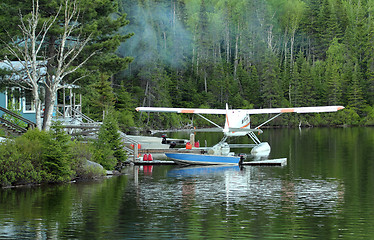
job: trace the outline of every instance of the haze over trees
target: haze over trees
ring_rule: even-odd
[[[373,49],[374,25],[373,13],[374,1],[368,0],[270,0],[264,1],[250,0],[182,0],[154,1],[123,0],[119,7],[128,14],[129,24],[123,33],[134,32],[135,36],[120,47],[119,54],[133,56],[134,60],[122,74],[116,76],[117,84],[125,87],[135,100],[135,106],[200,107],[223,108],[226,101],[234,108],[256,107],[254,108],[327,105],[344,105],[347,109],[333,117],[328,114],[311,118],[312,124],[372,124],[374,117],[374,53]],[[160,123],[170,124],[164,115],[149,116]],[[287,114],[288,120],[298,121],[309,116],[291,117]]]

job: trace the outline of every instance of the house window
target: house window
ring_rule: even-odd
[[[24,90],[24,99],[23,103],[24,107],[23,105],[24,112],[35,112],[35,107],[33,99],[32,91],[30,90]]]
[[[14,88],[7,88],[6,92],[7,100],[7,104],[6,108],[9,110],[13,110],[20,111],[21,109],[21,89],[16,87],[12,87]]]

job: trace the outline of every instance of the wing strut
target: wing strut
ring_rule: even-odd
[[[221,129],[223,129],[223,128],[212,121],[210,120],[198,113],[194,113],[199,116],[205,120],[216,126]]]
[[[248,135],[256,145],[262,144],[261,143],[261,142],[257,137],[254,132],[251,132],[247,133],[247,137]]]
[[[257,145],[261,144],[261,142],[253,131],[247,133],[247,136],[251,138],[253,142]],[[278,117],[282,114],[284,114],[282,113],[284,112],[280,113],[273,117],[269,119],[255,128],[253,129],[259,129],[259,131],[261,131],[260,128],[261,127],[267,123]]]
[[[280,113],[266,121],[255,128],[253,129],[258,129],[269,122],[278,117],[282,114],[284,114],[282,113],[284,112]]]

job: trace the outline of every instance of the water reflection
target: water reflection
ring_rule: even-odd
[[[190,177],[202,175],[218,174],[223,172],[230,171],[240,171],[240,170],[239,166],[225,166],[215,165],[213,166],[191,166],[181,167],[175,168],[169,171],[168,172],[167,176],[172,177],[186,177],[190,176]]]
[[[95,182],[26,188],[0,190],[0,239],[109,239],[162,239],[210,239],[223,238],[227,239],[240,238],[270,239],[279,238],[329,239],[350,238],[372,239],[374,235],[374,192],[372,187],[374,180],[373,150],[374,132],[371,128],[357,131],[350,129],[312,129],[300,135],[299,131],[281,130],[271,131],[269,137],[272,142],[272,158],[286,156],[289,160],[288,165],[284,167],[245,166],[241,169],[233,166],[226,168],[178,168],[171,166],[137,166],[127,167],[124,175]]]
[[[327,218],[336,217],[344,204],[345,188],[343,182],[336,179],[300,179],[288,180],[275,173],[286,169],[282,168],[246,166],[242,168],[229,166],[173,168],[161,166],[145,167],[134,166],[127,169],[126,175],[105,180],[101,183],[78,184],[46,189],[35,188],[21,191],[10,191],[9,196],[2,195],[1,204],[10,203],[15,197],[20,200],[9,206],[10,212],[8,216],[6,209],[1,209],[0,238],[33,238],[37,239],[56,238],[78,238],[83,236],[95,239],[125,235],[132,238],[148,238],[152,236],[171,238],[183,236],[189,238],[187,234],[193,232],[196,236],[213,238],[221,236],[229,238],[239,235],[265,236],[266,225],[281,221],[281,229],[300,227],[315,218]],[[229,232],[222,232],[222,225],[230,228]],[[21,211],[27,207],[28,211]],[[19,196],[20,192],[26,193]]]
[[[141,179],[137,189],[138,199],[138,208],[146,211],[148,221],[154,222],[165,221],[173,216],[175,231],[187,231],[185,224],[186,222],[198,232],[204,225],[204,221],[209,221],[209,227],[206,231],[214,236],[214,232],[221,228],[223,224],[234,224],[244,229],[253,230],[257,228],[263,228],[258,224],[270,224],[272,219],[293,219],[293,221],[282,223],[282,228],[292,228],[303,225],[314,218],[333,218],[337,216],[344,202],[345,189],[342,181],[335,179],[302,179],[288,180],[274,174],[273,170],[284,171],[280,168],[264,167],[254,167],[246,166],[242,168],[230,166],[226,167],[218,166],[214,167],[198,167],[176,168],[171,169],[166,172],[166,178],[154,181],[145,176]],[[165,229],[159,225],[159,229]]]

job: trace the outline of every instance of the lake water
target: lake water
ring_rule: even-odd
[[[105,179],[100,181],[59,185],[10,189],[0,189],[0,239],[204,239],[289,239],[293,238],[312,239],[374,239],[374,128],[314,128],[310,129],[268,129],[259,137],[264,141],[268,141],[272,148],[269,158],[288,158],[288,166],[280,167],[211,167],[179,168],[175,166],[137,166],[125,168],[125,175]],[[206,139],[209,146],[215,143],[220,137],[218,133],[197,133],[196,137],[203,146]],[[187,133],[177,133],[173,137],[188,137]],[[246,138],[236,140],[243,142]]]

